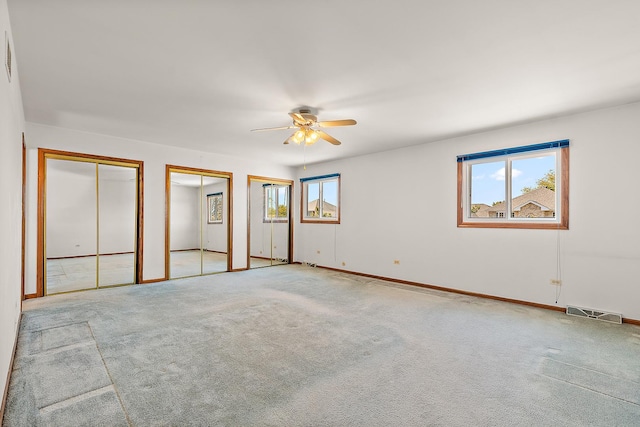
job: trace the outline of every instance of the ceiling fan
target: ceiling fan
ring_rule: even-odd
[[[299,145],[304,142],[304,145],[313,145],[320,138],[334,145],[341,145],[340,141],[318,128],[327,127],[349,126],[357,124],[356,120],[350,119],[323,121],[318,121],[316,112],[309,108],[300,108],[289,113],[293,121],[292,125],[288,126],[256,129],[252,129],[252,131],[266,131],[292,129],[297,129],[294,133],[285,140],[284,145],[293,142]]]

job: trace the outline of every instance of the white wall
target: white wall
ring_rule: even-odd
[[[198,225],[200,220],[199,210],[200,206],[200,188],[180,185],[172,185],[171,191],[170,240],[170,250],[200,249],[200,229]]]
[[[341,225],[295,224],[296,260],[315,262],[320,265],[549,305],[556,305],[556,288],[548,283],[556,274],[556,246],[559,238],[563,285],[557,306],[569,304],[618,312],[631,319],[640,319],[640,229],[637,218],[640,207],[637,166],[640,155],[640,103],[597,111],[387,152],[310,166],[298,176],[312,176],[338,172],[342,174]],[[570,229],[566,231],[546,230],[483,229],[456,228],[457,155],[555,140],[570,138]]]
[[[233,173],[233,247],[232,268],[237,269],[246,268],[247,246],[247,175],[270,176],[285,179],[293,179],[294,171],[288,167],[266,164],[262,162],[209,153],[102,135],[67,129],[27,123],[27,145],[29,152],[27,195],[28,202],[27,207],[28,218],[27,227],[27,258],[26,293],[36,293],[36,254],[37,232],[36,228],[37,190],[37,147],[144,161],[144,229],[143,280],[152,280],[164,277],[165,191],[165,164]],[[20,162],[13,161],[17,166]]]
[[[227,247],[228,211],[228,197],[227,182],[216,184],[203,186],[203,203],[202,226],[204,231],[203,238],[204,250],[226,253]],[[207,220],[208,218],[207,194],[214,194],[222,192],[223,202],[223,220],[221,224],[209,224]]]
[[[0,206],[0,393],[4,394],[7,376],[11,369],[10,364],[21,308],[21,246],[22,202],[22,133],[24,129],[24,119],[17,65],[19,54],[14,48],[6,0],[0,0],[0,37],[2,41],[0,72],[0,196],[1,201]],[[10,83],[5,69],[5,30],[9,36],[13,57],[12,77]]]

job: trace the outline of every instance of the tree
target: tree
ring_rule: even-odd
[[[287,205],[281,204],[283,205],[278,205],[278,212],[277,217],[282,218],[286,218],[288,214],[288,212]],[[269,206],[267,216],[268,214],[268,218],[275,218],[276,216],[276,211],[274,207],[270,207]]]
[[[555,170],[549,170],[544,176],[536,181],[537,187],[524,187],[521,191],[523,193],[527,193],[536,189],[543,188],[547,188],[555,192]]]

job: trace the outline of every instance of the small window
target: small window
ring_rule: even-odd
[[[529,228],[541,228],[568,229],[569,157],[569,140],[563,140],[546,143],[466,155],[458,156],[458,227]]]
[[[340,211],[339,207],[340,201],[340,175],[337,174],[306,178],[301,178],[302,188],[301,222],[332,223],[340,223]]]
[[[264,222],[287,222],[289,214],[289,193],[288,195],[289,188],[288,186],[284,186],[269,184],[263,184],[264,198]]]

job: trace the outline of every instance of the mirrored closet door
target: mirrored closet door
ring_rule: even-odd
[[[229,231],[231,174],[220,172],[172,166],[167,166],[167,224],[166,273],[167,279],[196,276],[230,271]]]
[[[43,193],[40,201],[44,206],[43,230],[44,234],[42,253],[44,274],[41,294],[45,295],[137,283],[137,261],[139,173],[139,165],[88,157],[77,157],[49,152],[43,156]]]
[[[98,260],[98,287],[122,284],[135,283],[136,215],[137,169],[110,165],[98,164]]]
[[[293,182],[288,180],[284,180],[254,176],[249,176],[248,181],[249,205],[249,255],[248,264],[249,268],[256,268],[289,263],[292,255],[292,247],[291,194]]]

